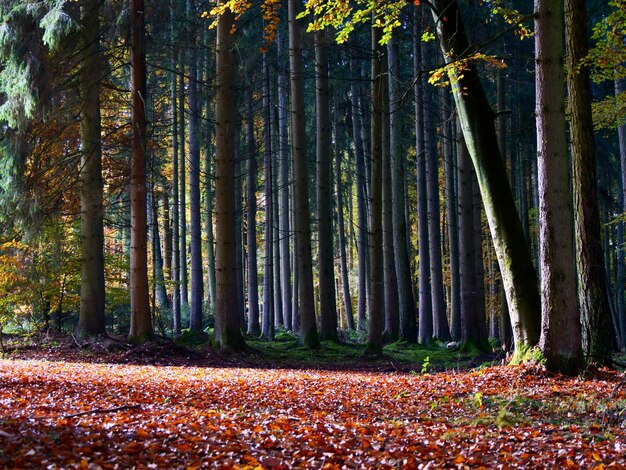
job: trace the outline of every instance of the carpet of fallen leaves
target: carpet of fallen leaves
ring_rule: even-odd
[[[606,371],[592,379],[553,377],[535,368],[493,367],[467,372],[420,374],[154,366],[51,362],[39,360],[1,360],[0,365],[0,468],[179,468],[363,468],[520,467],[597,468],[626,466],[626,396],[621,374]]]

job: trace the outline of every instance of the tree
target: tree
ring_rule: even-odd
[[[235,69],[236,71],[234,42],[231,30],[234,19],[233,12],[227,9],[217,20],[217,36],[216,47],[217,51],[216,68],[216,184],[215,208],[216,216],[216,293],[215,316],[215,341],[223,348],[242,349],[246,346],[241,333],[240,316],[238,310],[235,254],[235,151],[234,147],[235,115]]]
[[[574,221],[576,247],[577,285],[582,327],[582,343],[584,351],[590,361],[606,365],[610,365],[612,344],[610,339],[613,335],[603,260],[599,211],[598,207],[595,147],[594,142],[589,69],[580,63],[588,52],[586,33],[586,19],[585,2],[580,0],[565,0],[565,25],[568,103],[568,109],[571,139],[570,145],[573,171]]]
[[[306,148],[304,110],[304,97],[303,66],[301,52],[301,40],[300,27],[296,19],[300,9],[297,0],[288,0],[290,82],[292,147],[294,166],[294,177],[295,233],[299,302],[298,313],[300,317],[300,327],[299,338],[302,345],[315,349],[319,343],[315,314],[315,304],[314,299],[309,211],[308,174],[306,156]]]
[[[540,250],[542,325],[540,345],[548,368],[553,371],[574,375],[578,373],[582,364],[581,357],[580,322],[576,298],[576,285],[573,241],[571,235],[573,228],[573,214],[569,199],[570,195],[565,127],[562,62],[563,8],[561,0],[535,0],[536,113],[540,212]]]
[[[81,183],[81,296],[79,320],[76,333],[81,337],[105,333],[104,233],[103,228],[103,189],[100,108],[100,79],[101,69],[99,0],[85,0],[81,6],[81,48],[82,60],[79,91],[82,103],[81,112],[81,169],[80,173]]]
[[[145,20],[144,16],[145,12],[143,0],[132,0],[131,7],[132,28],[131,33],[131,98],[132,108],[131,119],[133,140],[132,147],[130,186],[131,190],[131,246],[130,265],[131,275],[130,279],[131,319],[129,338],[130,342],[142,343],[151,340],[153,335],[152,320],[149,308],[149,294],[147,257],[146,152],[146,101]]]
[[[326,35],[324,31],[316,31],[315,35],[316,97],[316,112],[317,194],[318,228],[318,260],[320,303],[320,338],[326,340],[337,340],[337,313],[334,268],[334,261],[332,223],[332,192],[330,146],[330,111],[328,77],[328,62],[326,40]]]

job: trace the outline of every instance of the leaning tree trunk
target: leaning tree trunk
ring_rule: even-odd
[[[613,335],[609,302],[603,262],[600,219],[598,206],[595,150],[591,106],[591,93],[589,71],[587,67],[581,67],[581,61],[588,53],[586,30],[586,19],[585,2],[581,0],[565,0],[565,13],[567,60],[567,83],[571,141],[570,145],[573,170],[573,186],[575,222],[576,260],[578,279],[578,295],[581,317],[583,350],[590,361],[610,366]]]
[[[143,343],[152,339],[153,335],[152,319],[149,308],[149,295],[147,255],[146,154],[146,77],[144,0],[132,0],[131,9],[132,26],[131,37],[131,88],[132,104],[131,121],[133,133],[130,183],[131,189],[131,220],[130,287],[131,319],[130,330],[128,340],[135,343]]]
[[[463,131],[476,173],[507,297],[517,351],[521,351],[538,343],[540,330],[540,301],[536,274],[518,215],[504,164],[500,155],[491,109],[474,67],[470,65],[462,74],[454,76],[453,92]],[[449,63],[459,59],[458,51],[471,52],[456,0],[433,0],[432,4],[443,57]],[[446,22],[438,16],[445,14]]]
[[[330,126],[327,45],[325,31],[316,31],[315,36],[315,48],[316,104],[316,142],[317,164],[317,183],[316,187],[318,222],[318,267],[320,302],[320,338],[326,340],[337,340],[337,313],[334,268],[334,262],[332,220],[332,188],[330,148]]]
[[[539,194],[540,256],[542,309],[542,327],[540,345],[546,360],[546,366],[551,371],[574,375],[578,373],[582,365],[581,356],[580,321],[576,295],[576,276],[573,240],[573,216],[570,197],[564,108],[565,104],[563,88],[563,50],[562,46],[563,24],[563,9],[562,0],[535,0],[535,16],[536,106]]]
[[[312,265],[309,199],[308,182],[309,176],[307,167],[304,107],[304,75],[301,49],[302,37],[300,32],[301,28],[297,23],[296,17],[302,8],[297,0],[288,0],[289,36],[290,76],[292,132],[292,143],[295,179],[295,232],[299,286],[298,290],[299,298],[300,331],[300,343],[307,347],[314,348],[318,346],[319,342],[316,323]]]
[[[104,264],[103,195],[100,105],[100,43],[99,0],[88,0],[81,8],[81,49],[83,54],[80,72],[80,84],[79,91],[82,104],[80,116],[81,130],[81,169],[80,174],[81,184],[80,188],[81,202],[81,274],[80,309],[77,334],[81,337],[105,333],[105,289]]]
[[[223,348],[242,349],[246,346],[241,333],[240,313],[238,310],[236,272],[235,209],[235,130],[236,106],[235,59],[234,36],[230,32],[234,19],[233,13],[228,10],[218,18],[216,47],[217,51],[216,70],[216,114],[216,195],[215,199],[216,225],[216,294],[215,317],[215,339],[218,345]]]

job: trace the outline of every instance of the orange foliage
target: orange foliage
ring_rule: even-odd
[[[15,468],[71,467],[76,468],[339,468],[415,468],[428,461],[432,467],[523,467],[600,468],[626,465],[624,417],[610,409],[610,403],[625,403],[624,389],[614,387],[621,377],[608,373],[603,379],[585,380],[547,376],[536,369],[494,367],[478,371],[424,375],[278,370],[136,366],[106,364],[61,363],[34,361],[0,361],[0,447],[0,466]]]

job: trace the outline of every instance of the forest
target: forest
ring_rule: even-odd
[[[625,464],[626,394],[623,359],[626,346],[626,0],[265,0],[258,2],[239,0],[1,0],[0,13],[0,467],[151,468],[364,468],[507,466],[599,467]]]

